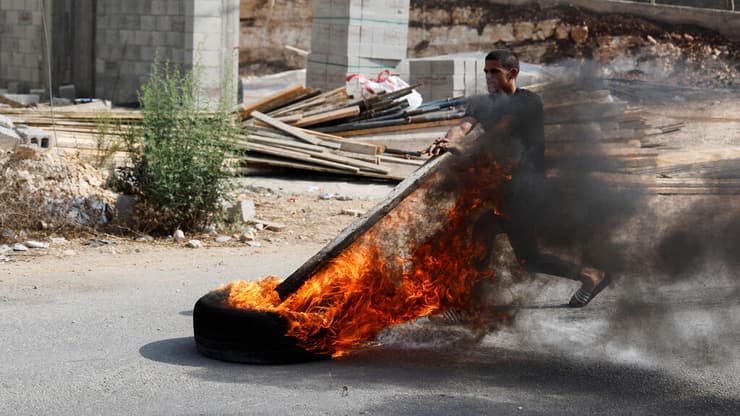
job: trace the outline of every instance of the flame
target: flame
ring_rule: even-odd
[[[493,277],[489,270],[477,270],[473,260],[489,249],[471,238],[473,220],[484,210],[499,211],[485,201],[496,201],[500,184],[510,178],[490,158],[478,157],[474,164],[459,162],[452,169],[436,174],[340,254],[307,280],[300,288],[281,302],[274,289],[281,282],[274,276],[257,282],[235,281],[219,289],[228,291],[227,306],[275,312],[288,319],[289,328],[285,335],[296,337],[301,347],[311,352],[341,356],[370,343],[385,327],[454,308],[471,311],[471,288],[483,278]]]

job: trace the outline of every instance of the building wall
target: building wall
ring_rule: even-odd
[[[97,24],[95,61],[96,97],[111,99],[115,103],[136,103],[140,86],[147,81],[155,55],[162,62],[167,61],[188,70],[199,66],[204,95],[213,101],[219,98],[219,82],[225,75],[230,77],[236,82],[238,71],[236,58],[228,58],[238,52],[238,31],[239,0],[131,0],[124,2],[117,0],[99,0],[97,6]]]
[[[7,89],[11,92],[27,92],[31,88],[38,88],[43,85],[44,39],[42,12],[42,0],[0,0],[0,88]]]

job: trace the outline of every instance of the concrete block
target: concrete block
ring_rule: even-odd
[[[427,59],[413,59],[409,61],[409,73],[411,77],[423,76],[432,74],[432,61]]]
[[[167,32],[171,30],[171,17],[169,16],[156,16],[156,30],[160,31]]]
[[[167,0],[152,0],[151,5],[151,14],[156,16],[165,15],[167,14]]]
[[[332,15],[332,8],[333,0],[312,0],[313,19],[320,18],[326,18]]]
[[[20,136],[11,128],[0,125],[0,150],[13,150],[21,141]]]
[[[136,31],[135,34],[135,38],[134,43],[135,45],[144,46],[149,45],[151,44],[152,32],[150,31]]]
[[[140,16],[140,26],[142,30],[149,31],[153,31],[157,29],[157,24],[156,26],[157,19],[158,18],[154,16],[150,16],[144,15],[146,16]]]
[[[76,98],[76,92],[75,85],[73,84],[69,84],[67,85],[63,85],[59,86],[59,96],[62,98],[73,100]]]
[[[140,50],[140,57],[143,61],[147,61],[151,62],[154,60],[156,52],[156,48],[148,46],[143,46]]]
[[[135,40],[135,31],[124,29],[123,29],[119,31],[119,38],[121,43],[125,45],[130,45],[134,44]]]
[[[140,49],[138,45],[132,44],[128,44],[121,50],[122,54],[122,59],[130,61],[134,61],[140,59]]]
[[[152,45],[158,48],[160,52],[160,59],[164,51],[163,47],[167,46],[167,41],[166,32],[156,31],[152,33]]]
[[[198,17],[221,17],[222,13],[222,0],[195,0],[194,3],[194,15]]]
[[[166,8],[168,15],[173,16],[179,16],[184,14],[184,7],[182,0],[168,0]]]
[[[183,11],[184,16],[190,17],[194,15],[194,6],[195,0],[184,0]]]
[[[185,18],[181,16],[175,16],[171,17],[171,30],[177,32],[185,32],[186,28]]]
[[[29,106],[37,104],[40,100],[40,96],[35,94],[4,94],[2,97],[20,104],[24,106]]]
[[[218,17],[201,16],[197,15],[194,18],[194,25],[193,27],[194,33],[221,33],[221,19]]]
[[[48,148],[53,146],[52,137],[50,133],[38,128],[26,126],[27,125],[17,125],[16,131],[20,137],[23,144],[30,145],[36,145],[42,148]]]
[[[167,32],[166,35],[167,41],[167,45],[170,46],[180,48],[184,47],[184,34],[176,32]]]
[[[410,12],[410,0],[362,0],[362,14],[363,18],[372,18],[390,20],[408,21]]]
[[[439,75],[458,75],[456,74],[464,75],[465,71],[465,63],[464,59],[456,59],[439,59],[431,60],[431,73]]]
[[[238,201],[238,203],[230,208],[228,212],[229,217],[235,222],[241,222],[245,223],[250,221],[255,218],[256,214],[256,210],[255,205],[253,200],[250,199]]]
[[[306,67],[306,80],[305,82],[307,87],[315,88],[323,90],[326,90],[326,63],[317,63],[308,61]]]

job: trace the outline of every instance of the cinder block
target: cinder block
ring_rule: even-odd
[[[34,105],[40,102],[40,96],[36,94],[4,94],[3,97],[8,99],[19,103],[24,106],[29,106]]]
[[[326,90],[326,63],[318,63],[308,61],[306,68],[306,86],[323,90]]]
[[[177,32],[185,32],[186,28],[186,26],[185,19],[181,16],[173,16],[175,17],[171,17],[171,30]]]
[[[63,85],[59,86],[59,97],[68,99],[73,100],[76,98],[76,89],[74,84],[66,84],[68,85]]]
[[[391,19],[404,20],[408,21],[410,10],[410,0],[362,0],[363,14],[363,18]]]
[[[156,30],[166,32],[171,30],[171,20],[170,16],[156,16]]]
[[[157,29],[157,18],[158,17],[145,15],[146,16],[140,16],[140,26],[142,30],[151,31],[153,31]]]
[[[184,46],[184,34],[176,32],[168,32],[166,33],[167,41],[167,45],[170,46],[179,48],[183,48]]]
[[[143,46],[145,47],[140,48],[140,56],[141,60],[146,61],[150,61],[150,62],[154,60],[156,52],[156,48],[148,46]]]
[[[52,135],[44,130],[24,125],[17,125],[16,131],[20,137],[23,144],[30,145],[37,145],[43,148],[48,148],[53,146]]]
[[[184,8],[183,1],[181,0],[168,0],[167,5],[167,14],[171,16],[176,16],[183,15],[184,13]]]
[[[431,60],[423,59],[413,59],[409,61],[409,73],[411,77],[415,77],[427,75],[432,74],[432,64]]]
[[[332,8],[333,0],[312,0],[313,19],[320,18],[326,18],[332,16]]]
[[[221,17],[222,13],[222,4],[221,0],[194,0],[194,15],[200,17]]]
[[[11,150],[15,148],[21,141],[20,136],[11,128],[0,125],[0,150]]]
[[[218,17],[213,17],[196,15],[194,18],[194,24],[193,29],[194,33],[215,33],[217,34],[221,32],[221,19]]]
[[[465,59],[452,59],[436,59],[431,61],[431,73],[441,75],[458,75],[464,76],[465,72]]]
[[[141,45],[142,46],[151,44],[151,39],[152,35],[150,31],[136,31],[135,34],[135,42],[133,42],[137,45]]]
[[[167,0],[152,0],[151,5],[151,11],[152,15],[166,15],[167,13]]]

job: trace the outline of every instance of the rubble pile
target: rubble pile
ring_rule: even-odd
[[[61,156],[56,153],[42,150],[35,146],[18,146],[13,151],[0,151],[0,202],[3,206],[0,216],[0,225],[3,229],[14,230],[36,230],[48,228],[81,227],[93,227],[107,223],[110,215],[110,207],[116,197],[115,193],[105,189],[105,172],[72,156]]]

